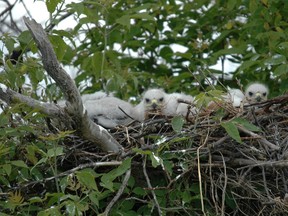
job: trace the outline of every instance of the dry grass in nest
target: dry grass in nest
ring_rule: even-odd
[[[219,116],[217,112],[203,112],[187,120],[180,133],[175,132],[170,119],[159,117],[147,120],[144,124],[135,123],[127,127],[122,127],[110,132],[126,148],[121,156],[113,154],[109,155],[96,152],[87,145],[77,149],[77,159],[81,158],[81,163],[85,161],[107,161],[134,156],[132,174],[133,170],[142,169],[141,154],[138,158],[136,149],[155,151],[160,158],[169,158],[173,163],[172,171],[167,171],[162,165],[154,169],[149,162],[147,166],[150,176],[159,175],[167,181],[166,186],[159,188],[147,188],[151,190],[160,189],[173,190],[175,184],[189,180],[193,183],[197,182],[201,188],[199,194],[201,198],[201,208],[198,213],[205,213],[207,207],[214,210],[217,214],[252,215],[285,215],[288,211],[288,190],[287,186],[288,174],[288,104],[288,94],[257,104],[236,108],[223,104]],[[223,127],[222,122],[232,122],[235,118],[246,120],[261,130],[252,131],[237,123],[233,123],[237,128],[239,132],[241,143],[232,138]],[[144,180],[143,176],[137,174],[135,177]]]

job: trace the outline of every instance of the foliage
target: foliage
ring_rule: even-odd
[[[200,101],[207,104],[207,92],[218,92],[226,86],[237,87],[236,77],[245,86],[250,82],[256,80],[266,83],[272,92],[271,97],[284,93],[288,85],[287,76],[288,40],[287,19],[288,2],[276,0],[252,0],[248,1],[240,0],[204,0],[158,1],[144,0],[140,1],[122,0],[116,1],[108,0],[92,1],[86,0],[65,5],[62,1],[45,1],[52,17],[47,22],[48,34],[59,61],[65,66],[69,66],[78,69],[75,81],[82,93],[89,93],[97,90],[114,91],[122,99],[137,98],[147,88],[160,86],[168,92],[183,92],[193,95],[198,95]],[[9,109],[4,109],[0,117],[0,171],[1,195],[0,208],[6,214],[19,214],[60,215],[64,213],[69,215],[98,214],[103,213],[106,207],[120,187],[125,172],[132,167],[133,161],[142,162],[138,156],[148,155],[150,169],[156,168],[163,169],[171,179],[177,179],[178,173],[173,170],[176,160],[183,173],[192,172],[187,178],[180,178],[171,188],[167,188],[167,179],[151,176],[152,185],[161,189],[155,191],[160,206],[167,208],[178,207],[172,210],[180,214],[187,210],[201,212],[201,187],[196,176],[193,161],[194,155],[189,156],[191,160],[178,154],[165,154],[160,150],[167,149],[172,142],[180,142],[186,147],[194,146],[187,136],[168,141],[160,137],[152,137],[160,142],[161,147],[159,151],[134,149],[136,156],[126,160],[118,167],[97,170],[88,168],[41,183],[42,180],[68,170],[69,166],[61,166],[62,161],[72,151],[62,142],[71,132],[59,132],[58,136],[53,136],[46,126],[45,117],[34,110],[30,110],[21,103]],[[46,101],[51,101],[62,96],[59,90],[44,71],[37,48],[28,31],[23,31],[20,35],[2,34],[1,39],[3,46],[0,51],[0,58],[6,60],[1,64],[0,82],[26,95]],[[139,173],[132,174],[121,199],[114,205],[111,215],[156,215],[155,205],[150,197],[151,193],[138,177]],[[229,135],[240,143],[241,139],[237,129],[239,125],[255,132],[259,129],[241,119],[235,119],[220,123]],[[62,30],[50,29],[50,26],[63,22],[62,16],[67,13],[72,14],[77,23],[75,28]],[[228,74],[221,70],[211,69],[212,65],[226,61],[240,64],[237,69]],[[183,119],[175,118],[172,123],[175,132],[180,133],[183,127]],[[227,192],[227,205],[229,209],[237,208],[231,194]],[[9,58],[15,50],[22,50],[21,58],[16,62]],[[208,199],[204,199],[206,213],[215,213]],[[210,84],[216,80],[224,86],[217,85],[215,90]],[[37,181],[36,188],[24,186]],[[232,79],[226,79],[226,75],[232,76]]]

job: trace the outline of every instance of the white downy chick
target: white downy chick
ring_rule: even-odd
[[[243,102],[245,98],[245,96],[241,90],[239,89],[232,89],[228,88],[228,92],[226,96],[224,97],[226,101],[228,101],[232,103],[233,107],[240,107],[240,106]]]
[[[81,96],[83,104],[85,101],[92,100],[98,100],[105,97],[110,97],[114,96],[113,93],[108,93],[101,91],[97,91],[97,92],[90,94],[85,94]]]
[[[105,97],[109,97],[113,96],[113,93],[110,93],[108,94],[102,91],[97,91],[97,92],[90,94],[85,94],[81,96],[81,97],[83,104],[87,101],[90,100],[98,100]],[[65,107],[66,105],[66,100],[62,100],[64,99],[57,101],[57,104],[61,107]]]
[[[119,125],[125,125],[132,121],[132,120],[129,116],[133,117],[133,106],[129,103],[118,98],[114,97],[104,97],[97,100],[87,100],[83,103],[85,108],[86,108],[88,117],[90,118],[98,124],[106,128],[113,128]]]
[[[144,120],[149,118],[149,114],[154,114],[163,115],[163,108],[165,104],[166,93],[161,89],[149,89],[144,93],[142,101],[134,108],[134,113],[133,117],[138,120],[140,121],[144,121]]]
[[[179,115],[186,116],[188,112],[188,109],[189,105],[185,103],[182,103],[178,101],[179,99],[182,100],[189,102],[193,102],[194,100],[194,98],[192,96],[181,93],[172,93],[166,95],[165,104],[164,110],[163,111],[164,115],[168,116],[172,116]],[[189,110],[193,112],[191,113],[196,113],[196,108],[194,107]]]
[[[248,85],[245,92],[245,96],[248,103],[254,103],[261,102],[267,100],[268,94],[269,94],[269,90],[268,87],[263,84],[259,83],[253,83],[249,85]]]

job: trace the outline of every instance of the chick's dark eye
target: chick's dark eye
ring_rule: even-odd
[[[150,102],[150,99],[146,98],[145,97],[145,102],[148,103]]]
[[[266,96],[268,94],[265,92],[264,91],[263,96]]]
[[[158,100],[161,102],[163,102],[164,98],[163,97]]]
[[[249,92],[249,94],[248,92],[249,96],[253,96],[253,92]]]

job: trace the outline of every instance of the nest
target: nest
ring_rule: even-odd
[[[185,183],[188,188],[193,184],[198,185],[199,191],[195,191],[189,195],[199,197],[199,208],[193,208],[195,214],[209,213],[236,215],[286,215],[288,211],[288,190],[287,186],[288,172],[288,104],[288,95],[286,95],[260,103],[237,108],[227,104],[220,104],[217,110],[203,112],[192,117],[187,118],[180,131],[176,132],[173,126],[173,118],[165,118],[161,116],[155,116],[144,123],[134,123],[127,127],[120,127],[109,131],[125,149],[121,156],[113,154],[104,154],[90,144],[78,139],[73,140],[73,150],[66,160],[74,161],[73,166],[92,161],[108,161],[133,156],[132,173],[138,184],[148,190],[161,190],[174,191],[177,184]],[[156,153],[157,157],[161,158],[165,161],[170,161],[173,165],[169,171],[164,165],[154,167],[151,162],[146,163],[151,183],[150,188],[146,183],[146,179],[141,171],[143,167],[143,156],[136,149],[144,151],[148,150]],[[223,125],[228,122],[233,124],[232,126],[237,128],[240,140],[231,137]],[[153,180],[160,177],[165,180],[161,186],[153,184]],[[178,203],[184,212],[188,213],[191,209],[189,205]],[[254,124],[255,128],[250,126]]]

